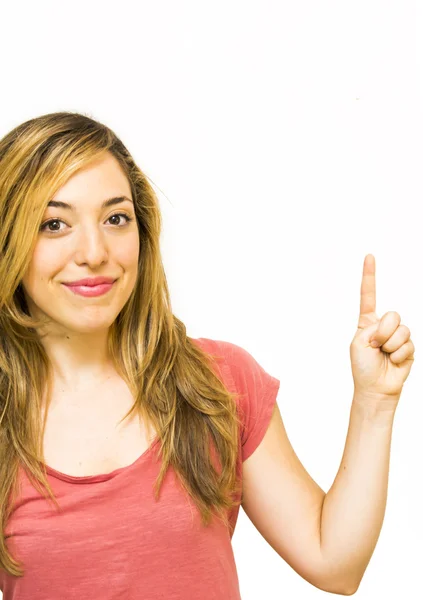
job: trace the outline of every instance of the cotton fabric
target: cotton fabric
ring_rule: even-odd
[[[7,546],[17,560],[22,561],[25,573],[22,578],[11,576],[0,569],[0,587],[4,600],[139,600],[240,600],[239,582],[231,543],[240,507],[229,512],[230,529],[216,518],[208,528],[203,527],[197,507],[184,491],[171,467],[166,475],[158,502],[154,500],[153,486],[159,472],[158,439],[134,463],[105,474],[79,477],[64,474],[47,466],[47,477],[61,508],[60,512],[33,487],[23,470],[20,471],[21,491],[5,530]],[[275,404],[280,381],[266,372],[250,353],[234,343],[197,337],[193,341],[213,356],[213,367],[229,391],[241,393],[237,406],[241,419],[238,441],[237,475],[242,481],[242,463],[251,456],[265,435]]]

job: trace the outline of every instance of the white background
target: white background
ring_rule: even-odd
[[[162,249],[174,313],[186,324],[188,335],[231,341],[247,349],[268,372],[282,380],[278,402],[292,445],[308,471],[326,492],[332,484],[343,452],[353,388],[348,348],[356,330],[363,260],[368,252],[376,257],[377,314],[398,310],[416,346],[416,359],[402,394],[394,424],[387,509],[379,541],[355,598],[416,598],[421,590],[422,491],[422,332],[423,277],[422,194],[423,8],[421,2],[382,0],[212,1],[90,2],[38,2],[3,3],[0,20],[1,89],[0,136],[24,120],[57,110],[83,111],[109,125],[124,141],[142,169],[154,182],[164,218]],[[243,600],[317,599],[328,595],[304,580],[266,543],[241,509],[233,543]]]

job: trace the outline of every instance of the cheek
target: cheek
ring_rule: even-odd
[[[52,250],[52,247],[41,242],[36,245],[27,273],[24,278],[24,281],[28,287],[37,286],[41,284],[46,284],[60,272],[64,260],[63,253]]]
[[[139,250],[139,239],[137,235],[127,236],[127,238],[122,240],[113,250],[113,260],[118,264],[122,265],[125,270],[132,270],[137,267],[138,262]]]

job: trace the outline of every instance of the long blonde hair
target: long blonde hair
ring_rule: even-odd
[[[236,474],[236,465],[240,422],[235,401],[237,395],[228,391],[212,366],[211,357],[186,335],[186,327],[172,312],[168,286],[161,258],[159,242],[162,223],[157,197],[147,178],[116,134],[103,124],[86,115],[74,112],[57,112],[29,120],[16,127],[0,140],[0,282],[0,385],[0,567],[12,575],[23,576],[24,572],[8,551],[4,534],[17,491],[18,469],[22,467],[37,490],[59,506],[47,480],[43,450],[43,439],[46,421],[42,416],[43,398],[47,398],[47,408],[51,399],[51,366],[36,329],[44,325],[45,319],[36,320],[30,316],[21,282],[29,265],[47,203],[57,190],[77,171],[109,151],[118,161],[130,182],[140,236],[138,278],[132,294],[108,331],[108,347],[117,371],[126,382],[136,401],[124,419],[136,411],[147,427],[153,426],[160,442],[161,469],[154,487],[156,501],[168,467],[173,466],[183,487],[194,500],[206,527],[214,513],[227,524],[227,511],[239,505],[239,484]],[[210,442],[214,445],[219,462],[217,470],[210,454]]]

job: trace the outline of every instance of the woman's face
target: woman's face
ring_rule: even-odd
[[[65,202],[75,208],[47,207],[42,222],[30,265],[22,281],[23,287],[31,314],[37,318],[44,312],[52,321],[56,330],[70,330],[82,333],[107,328],[112,324],[128,300],[136,282],[138,270],[139,236],[130,185],[117,160],[109,152],[104,159],[98,160],[75,174],[58,191],[51,200]],[[97,276],[113,277],[116,281],[107,294],[91,297],[78,296],[62,283]],[[107,207],[102,207],[103,202],[111,198],[123,196],[129,199]]]

